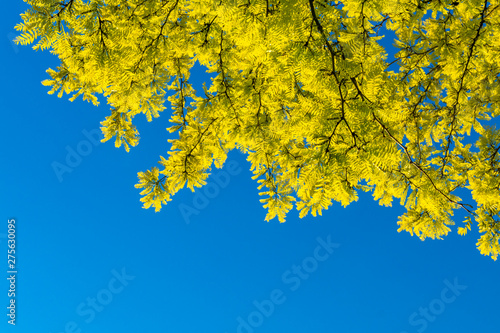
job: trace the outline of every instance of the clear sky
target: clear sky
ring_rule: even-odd
[[[96,129],[110,111],[103,98],[99,107],[78,99],[74,102],[48,94],[40,82],[48,77],[44,70],[58,66],[58,59],[48,52],[35,52],[29,47],[13,46],[14,28],[26,6],[20,1],[6,1],[0,14],[2,75],[1,85],[2,133],[0,176],[0,251],[2,274],[7,278],[7,220],[16,219],[16,327],[7,323],[9,282],[4,278],[0,284],[1,314],[0,332],[79,333],[129,332],[222,333],[315,332],[319,333],[386,332],[398,333],[467,332],[496,333],[500,331],[498,317],[500,263],[481,255],[475,245],[478,235],[475,227],[465,238],[456,234],[456,227],[461,225],[462,215],[457,216],[457,224],[444,240],[421,240],[406,233],[397,233],[397,219],[404,211],[397,201],[392,208],[381,207],[367,194],[360,194],[360,200],[345,208],[336,202],[320,217],[299,218],[296,209],[289,213],[286,223],[263,221],[266,213],[259,201],[257,182],[251,179],[250,165],[239,151],[231,152],[223,169],[214,171],[209,180],[209,188],[202,188],[197,195],[186,189],[180,192],[159,213],[141,208],[136,172],[150,169],[169,150],[168,109],[150,124],[141,115],[134,119],[141,136],[140,144],[127,153],[110,142],[98,143]],[[64,164],[67,172],[58,175],[53,168]]]

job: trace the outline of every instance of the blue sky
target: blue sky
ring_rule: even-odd
[[[2,84],[1,93],[3,143],[0,147],[1,164],[0,247],[2,259],[7,255],[7,220],[16,219],[16,327],[7,323],[8,281],[1,282],[2,308],[1,332],[79,333],[124,332],[228,333],[307,332],[329,333],[370,332],[418,333],[427,332],[498,332],[499,263],[479,254],[475,246],[479,234],[474,228],[466,238],[455,234],[463,215],[457,215],[457,225],[445,240],[421,240],[397,231],[397,217],[405,211],[396,204],[391,208],[380,207],[369,194],[360,193],[360,199],[346,208],[335,202],[321,217],[299,218],[295,210],[288,215],[286,223],[263,221],[266,213],[259,201],[257,182],[251,179],[250,165],[240,152],[231,152],[225,168],[213,171],[208,187],[195,194],[186,189],[180,192],[159,213],[141,208],[139,190],[135,189],[138,171],[149,169],[169,150],[168,111],[150,124],[140,115],[134,119],[142,139],[129,153],[111,143],[97,143],[95,132],[110,109],[102,98],[99,108],[79,99],[73,103],[49,94],[40,82],[48,77],[44,70],[58,65],[58,59],[48,52],[34,52],[31,47],[13,46],[14,28],[26,6],[20,2],[5,2],[1,16]],[[53,163],[65,164],[72,170],[57,177]],[[7,278],[7,264],[4,258],[1,266]],[[186,207],[197,214],[182,215]],[[69,157],[75,151],[81,158]]]

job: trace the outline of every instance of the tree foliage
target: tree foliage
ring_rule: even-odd
[[[277,217],[281,223],[294,204],[302,217],[310,213],[316,217],[335,200],[345,206],[358,199],[357,191],[371,191],[381,205],[390,206],[395,197],[408,210],[398,220],[399,231],[407,231],[421,238],[440,238],[449,233],[455,209],[463,209],[467,217],[457,233],[465,235],[475,221],[481,234],[477,244],[481,253],[496,259],[500,251],[500,131],[490,124],[500,113],[500,9],[498,0],[356,0],[334,1],[306,0],[131,0],[28,0],[29,7],[16,27],[21,33],[16,42],[22,44],[34,43],[34,49],[49,49],[60,58],[61,64],[43,84],[52,87],[49,93],[69,94],[97,104],[97,95],[103,94],[111,108],[111,114],[101,123],[105,141],[115,137],[115,145],[127,149],[138,144],[139,134],[131,120],[142,112],[149,121],[159,116],[168,99],[172,108],[169,131],[178,133],[178,138],[171,140],[167,158],[160,156],[159,166],[138,174],[144,208],[152,206],[158,211],[184,185],[193,190],[204,185],[212,167],[222,168],[229,151],[236,148],[247,155],[267,212],[266,221]],[[197,61],[214,77],[201,93],[194,91],[190,81],[190,71]],[[395,32],[395,61],[389,62],[381,42],[387,30]],[[470,190],[473,200],[464,204],[456,191]]]

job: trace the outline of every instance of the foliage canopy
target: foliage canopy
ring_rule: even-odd
[[[498,0],[347,0],[343,1],[211,0],[28,0],[29,7],[16,27],[21,33],[16,42],[24,45],[34,43],[34,49],[49,49],[60,58],[61,66],[47,71],[51,78],[43,82],[61,97],[65,93],[97,104],[97,94],[103,94],[111,108],[111,114],[101,123],[105,141],[115,137],[115,145],[127,149],[138,144],[139,134],[131,120],[142,112],[149,121],[159,116],[167,99],[173,110],[169,132],[178,132],[178,138],[171,140],[167,158],[160,156],[160,166],[138,174],[144,208],[152,206],[157,210],[185,185],[193,190],[204,185],[212,167],[222,168],[229,151],[236,148],[248,156],[269,220],[277,217],[281,223],[294,204],[302,216],[319,214],[335,200],[345,206],[357,199],[357,190],[373,191],[373,197],[382,205],[391,206],[394,197],[408,210],[398,220],[399,231],[405,230],[422,238],[440,238],[449,233],[454,209],[464,209],[467,217],[457,233],[465,235],[475,221],[481,234],[477,244],[481,253],[496,259],[500,251],[500,131],[490,124],[500,113],[500,12]],[[215,77],[200,95],[190,84],[190,70],[197,61]],[[395,31],[396,60],[389,62],[381,41],[386,30]],[[462,189],[470,191],[474,203],[466,204],[456,193]],[[478,138],[474,145],[466,143],[472,132]]]

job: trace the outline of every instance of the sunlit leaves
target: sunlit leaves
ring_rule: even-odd
[[[102,94],[111,108],[111,114],[101,123],[105,141],[115,137],[115,146],[127,149],[138,144],[138,131],[132,123],[134,117],[142,113],[149,122],[159,117],[168,103],[172,111],[168,130],[179,138],[169,140],[168,158],[160,157],[159,166],[138,174],[144,208],[153,207],[158,211],[184,186],[194,190],[206,184],[212,167],[222,168],[228,152],[236,147],[246,155],[269,219],[277,218],[281,223],[295,204],[300,216],[319,215],[335,201],[345,206],[358,199],[357,190],[372,191],[374,199],[388,207],[397,199],[408,211],[398,219],[399,230],[422,238],[441,238],[449,233],[454,211],[461,208],[467,215],[465,225],[456,230],[463,236],[471,229],[472,220],[477,224],[481,237],[477,245],[482,254],[496,258],[499,253],[500,167],[500,131],[488,125],[500,112],[500,5],[497,1],[346,0],[341,2],[295,1],[132,0],[65,0],[28,0],[29,8],[16,28],[20,33],[17,44],[35,44],[34,49],[49,49],[61,59],[61,66],[47,71],[50,78],[42,83],[52,88],[48,93],[69,94],[70,101],[80,97],[97,105],[97,95]],[[199,93],[192,88],[190,74],[195,62],[206,67],[212,78]],[[395,31],[395,61],[390,60],[381,43],[386,33],[383,28]],[[460,189],[471,190],[473,202],[465,203],[455,193]],[[471,134],[480,136],[473,147],[467,139]]]

